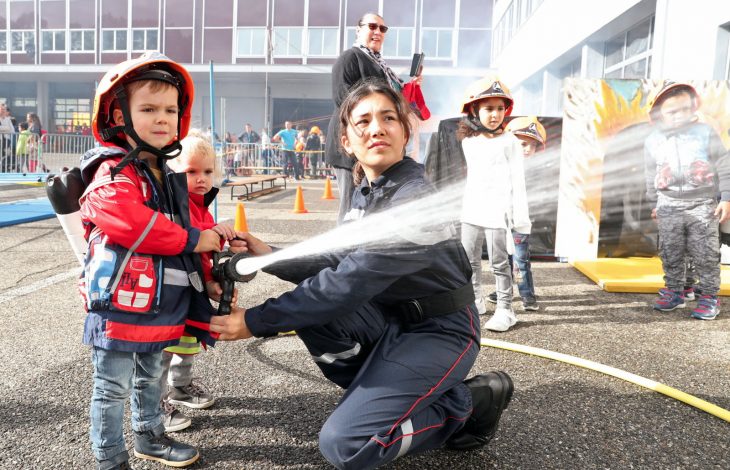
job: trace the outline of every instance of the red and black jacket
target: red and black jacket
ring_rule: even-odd
[[[186,175],[173,173],[163,164],[163,181],[159,183],[145,161],[135,160],[112,178],[111,171],[127,153],[120,148],[95,148],[85,154],[81,164],[82,176],[88,187],[80,200],[82,219],[85,225],[89,248],[85,261],[82,290],[88,312],[84,330],[84,343],[105,349],[138,352],[154,352],[176,344],[184,331],[205,343],[212,344],[208,326],[211,315],[216,313],[205,293],[199,256],[193,252],[200,235],[200,230],[191,226]]]

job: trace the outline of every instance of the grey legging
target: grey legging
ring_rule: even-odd
[[[486,236],[490,266],[496,282],[497,302],[497,307],[511,308],[513,292],[511,270],[508,258],[507,245],[507,229],[491,229],[465,223],[461,224],[461,240],[470,262],[473,271],[472,280],[475,294],[478,298],[482,295],[481,290],[482,278],[481,261],[482,245]]]

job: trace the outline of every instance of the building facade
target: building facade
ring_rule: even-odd
[[[699,79],[730,80],[730,3],[726,0],[509,0],[497,0],[494,7],[492,65],[512,88],[516,98],[515,114],[562,115],[562,82],[566,77],[598,78]]]
[[[433,112],[451,114],[459,107],[454,102],[467,82],[486,73],[490,61],[493,0],[234,0],[0,0],[0,102],[5,101],[19,119],[29,112],[38,112],[45,127],[53,133],[89,123],[95,85],[109,66],[149,50],[158,50],[188,67],[197,87],[192,121],[203,128],[211,124],[211,105],[215,110],[216,130],[240,133],[247,121],[257,128],[280,128],[285,120],[322,124],[332,112],[330,69],[341,51],[352,46],[356,22],[365,12],[381,13],[389,27],[383,50],[386,60],[398,72],[406,76],[413,52],[426,52],[424,92]],[[211,101],[209,71],[213,63],[215,90]]]

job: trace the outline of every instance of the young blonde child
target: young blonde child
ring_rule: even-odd
[[[461,216],[461,240],[472,266],[472,281],[479,313],[487,313],[481,290],[481,247],[486,236],[490,265],[496,281],[497,304],[494,314],[485,325],[486,329],[503,332],[518,322],[512,308],[512,273],[507,256],[515,250],[511,230],[528,235],[531,230],[524,179],[523,156],[520,142],[513,134],[504,132],[504,119],[512,112],[513,100],[508,89],[498,78],[491,76],[479,80],[469,85],[460,110],[467,116],[458,124],[457,137],[461,142],[467,165],[467,174]]]
[[[210,229],[221,235],[221,244],[236,237],[232,226],[228,224],[216,224],[207,207],[215,199],[218,189],[213,187],[214,181],[219,175],[215,152],[209,139],[198,130],[191,130],[181,142],[182,150],[179,156],[169,162],[170,168],[177,172],[186,174],[189,197],[191,225],[201,230]],[[193,336],[183,335],[178,345],[169,347],[164,350],[163,357],[162,398],[161,402],[165,415],[164,424],[167,432],[183,430],[191,425],[191,419],[176,409],[175,405],[196,409],[205,409],[214,405],[215,399],[199,382],[194,382],[192,373],[195,356],[201,351],[201,343]],[[213,279],[211,252],[200,253],[204,277],[209,294],[216,296],[220,295],[220,289]]]

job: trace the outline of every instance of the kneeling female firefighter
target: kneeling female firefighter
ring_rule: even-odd
[[[337,468],[365,469],[378,467],[403,455],[446,446],[456,449],[470,449],[486,444],[494,436],[502,412],[507,406],[514,390],[511,378],[504,372],[492,372],[464,381],[479,352],[480,330],[470,279],[470,264],[452,226],[448,226],[446,235],[432,245],[422,245],[401,239],[387,247],[353,247],[350,252],[321,255],[294,262],[273,263],[263,270],[298,284],[295,289],[247,310],[237,309],[229,316],[215,318],[210,328],[224,340],[269,336],[295,329],[326,377],[346,390],[340,402],[324,424],[320,434],[320,449],[325,458]],[[367,81],[354,88],[343,102],[339,112],[342,148],[357,159],[354,171],[356,189],[348,218],[367,216],[429,195],[434,191],[425,178],[422,165],[403,155],[410,135],[407,103],[383,81]],[[273,249],[249,234],[246,239],[248,250],[253,255],[269,254]]]

